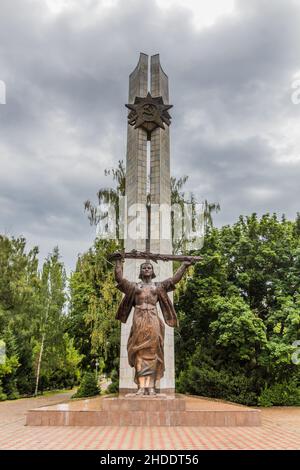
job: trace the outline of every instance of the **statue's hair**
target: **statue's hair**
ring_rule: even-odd
[[[140,270],[139,279],[142,279],[142,268],[145,264],[150,265],[151,265],[152,269],[152,279],[156,277],[155,272],[154,274],[154,269],[152,263],[145,261],[147,262],[142,263],[140,266]]]

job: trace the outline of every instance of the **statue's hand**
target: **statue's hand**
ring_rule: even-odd
[[[124,253],[120,252],[116,252],[114,255],[114,259],[117,261],[124,261]]]
[[[183,262],[184,266],[188,267],[192,265],[193,263],[193,261],[191,260],[187,260]]]

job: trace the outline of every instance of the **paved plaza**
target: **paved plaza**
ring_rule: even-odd
[[[118,427],[114,426],[92,427],[73,426],[61,427],[33,427],[25,426],[25,414],[28,409],[64,402],[70,399],[71,393],[61,393],[46,397],[30,398],[4,402],[0,402],[0,449],[24,449],[49,450],[53,449],[62,450],[82,449],[109,450],[115,449],[128,450],[144,449],[149,450],[245,450],[250,449],[300,450],[300,407],[282,407],[262,409],[262,427],[136,427]]]

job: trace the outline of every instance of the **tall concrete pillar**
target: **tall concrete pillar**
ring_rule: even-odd
[[[170,170],[170,140],[169,127],[165,125],[165,128],[158,127],[152,131],[151,136],[150,190],[151,198],[151,228],[150,251],[154,253],[172,253],[170,209],[171,201]],[[165,363],[166,370],[164,376],[161,380],[159,385],[161,392],[174,391],[175,387],[174,354],[174,329],[165,324],[165,341],[164,345]],[[151,56],[151,67],[150,71],[151,83],[151,97],[162,97],[164,104],[169,104],[169,95],[168,78],[161,66],[159,58],[159,54]],[[159,281],[166,279],[173,275],[172,262],[158,262],[158,266],[155,265],[155,272]],[[173,294],[168,294],[171,298]]]
[[[145,237],[135,239],[131,236],[135,227],[133,222],[134,216],[129,214],[127,218],[127,226],[131,225],[131,233],[127,233],[127,238],[125,242],[125,251],[138,250],[145,251],[148,246],[153,253],[172,253],[170,213],[170,156],[169,131],[170,117],[167,111],[169,107],[168,77],[163,71],[161,67],[158,54],[151,57],[150,76],[150,83],[148,84],[148,55],[140,54],[139,62],[129,78],[129,99],[127,107],[130,108],[127,139],[126,180],[127,211],[132,209],[133,205],[140,204],[145,207],[147,202],[147,180],[150,176],[151,219],[150,228],[150,246],[146,242],[148,228],[146,212],[139,228],[145,233]],[[121,393],[136,390],[136,385],[133,380],[135,370],[129,366],[127,355],[127,342],[132,322],[132,312],[126,323],[121,325],[120,382],[119,387]],[[164,350],[166,371],[158,386],[161,392],[171,392],[175,390],[174,367],[174,330],[166,325],[166,329]],[[124,267],[124,275],[127,279],[137,282],[141,260],[126,260]],[[158,282],[172,276],[172,263],[160,263],[154,267]],[[147,141],[150,141],[150,154],[147,156]],[[150,89],[150,96],[148,90],[148,85]]]
[[[134,205],[139,204],[146,205],[147,189],[147,133],[141,128],[135,128],[128,124],[127,131],[126,179],[126,185],[125,192],[127,199],[127,210],[131,208],[134,210]],[[127,352],[127,342],[132,322],[132,311],[126,324],[121,324],[120,366],[120,373],[119,388],[120,392],[131,391],[137,387],[133,380],[134,374],[134,369],[129,366]],[[133,103],[136,96],[145,97],[148,91],[148,55],[141,53],[138,64],[129,77],[129,99],[128,103]],[[124,277],[132,281],[137,281],[139,273],[140,262],[137,260],[126,260],[124,264]],[[134,249],[145,251],[146,247],[146,238],[135,239],[128,234],[125,240],[125,251],[130,251]],[[134,229],[134,216],[127,216],[127,227],[131,225],[132,232]]]

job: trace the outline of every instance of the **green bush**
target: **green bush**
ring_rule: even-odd
[[[276,384],[264,389],[259,397],[258,401],[259,405],[264,407],[275,406],[300,406],[300,387],[294,382],[289,383],[285,382],[285,383]]]
[[[9,357],[6,357],[4,364],[0,364],[0,400],[2,401],[8,399],[15,399],[20,397],[18,392],[17,385],[16,372],[19,366],[19,362],[17,356],[13,356]]]
[[[299,405],[299,392],[297,388],[300,378],[300,369],[291,358],[296,349],[292,345],[300,336],[300,297],[298,288],[300,273],[300,213],[295,222],[288,221],[284,216],[279,220],[276,215],[266,214],[260,218],[255,214],[245,217],[241,216],[237,223],[219,228],[208,228],[201,251],[202,260],[193,267],[192,275],[180,284],[174,297],[175,307],[179,317],[179,326],[175,334],[177,384],[180,391],[228,400],[250,405]]]
[[[257,400],[255,392],[253,391],[254,387],[253,380],[241,373],[227,370],[217,370],[206,364],[195,365],[190,363],[186,370],[182,371],[177,381],[176,387],[179,392],[227,400],[233,402],[249,405],[257,405]]]
[[[108,386],[107,391],[109,393],[117,393],[119,389],[119,375],[117,371],[118,370],[113,370],[110,376],[112,383]]]
[[[20,395],[17,388],[17,382],[16,378],[12,378],[12,379],[7,381],[5,388],[6,393],[7,395],[7,399],[12,400],[18,399],[20,396]]]
[[[0,384],[0,401],[5,401],[7,399],[7,395],[3,392],[3,389]]]
[[[79,387],[77,391],[72,397],[72,398],[76,398],[87,397],[98,395],[100,394],[100,390],[97,384],[96,378],[94,372],[85,372],[83,376]]]

